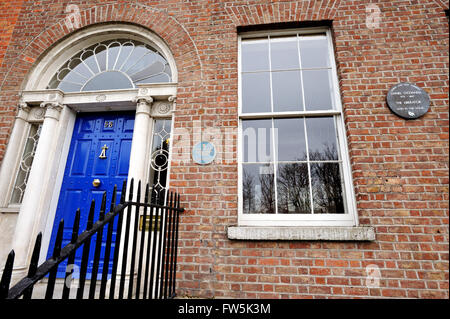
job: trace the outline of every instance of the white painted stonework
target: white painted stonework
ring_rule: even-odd
[[[150,153],[152,138],[152,127],[154,119],[158,117],[171,118],[174,110],[177,85],[177,73],[173,57],[164,42],[151,32],[135,26],[118,24],[97,26],[83,30],[64,40],[51,49],[29,75],[24,89],[21,94],[21,99],[16,119],[0,171],[0,235],[0,261],[4,261],[11,248],[15,250],[15,257],[13,277],[14,282],[26,275],[34,241],[39,232],[43,233],[40,263],[46,259],[49,244],[70,144],[77,113],[81,112],[136,111],[135,123],[130,158],[129,179],[147,181],[150,167]],[[64,62],[80,49],[99,41],[103,41],[115,37],[126,37],[145,42],[157,48],[164,54],[172,70],[173,83],[144,84],[132,89],[64,93],[60,89],[50,90],[45,89],[51,78]],[[8,205],[17,170],[22,154],[29,126],[32,122],[43,122],[42,129],[21,205]]]

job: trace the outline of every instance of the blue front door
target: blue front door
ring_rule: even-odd
[[[95,198],[96,206],[94,221],[98,220],[101,201],[103,193],[107,191],[107,209],[109,208],[114,184],[118,187],[117,203],[120,199],[122,184],[127,177],[134,124],[134,112],[109,112],[107,113],[81,113],[77,116],[66,165],[53,227],[48,254],[48,258],[52,256],[57,230],[60,220],[64,217],[64,227],[62,248],[70,242],[75,213],[79,207],[81,211],[80,226],[80,232],[86,228],[88,214],[91,200]],[[88,278],[92,270],[94,247],[91,243],[90,257],[88,265]],[[58,267],[58,277],[65,277],[66,261]],[[80,265],[82,249],[78,249],[75,259],[75,265]],[[102,257],[104,252],[106,238],[106,228],[105,226],[102,245]],[[100,180],[98,187],[93,185],[94,180]],[[103,264],[100,264],[98,273],[102,274]],[[116,225],[114,225],[113,238],[114,243],[116,231]],[[111,261],[115,247],[111,247]],[[76,267],[72,276],[77,277]],[[91,242],[95,243],[96,235]],[[111,272],[112,263],[108,267]]]

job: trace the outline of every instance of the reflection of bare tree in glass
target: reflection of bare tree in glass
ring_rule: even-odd
[[[252,174],[252,172],[245,169],[243,171],[243,178],[242,182],[243,190],[243,213],[257,213],[266,214],[275,212],[275,202],[274,181],[273,172],[269,169],[272,167],[257,166],[257,173]]]
[[[261,172],[259,176],[259,180],[261,187],[261,198],[260,207],[261,213],[269,214],[275,212],[275,199],[274,182],[274,178],[273,174],[261,174]]]
[[[302,163],[291,163],[287,164],[279,164],[277,183],[278,183],[278,213],[298,213],[296,214],[310,213],[310,199],[309,192],[308,169],[307,165]]]
[[[313,197],[315,209],[315,213],[344,213],[344,206],[342,194],[342,186],[340,172],[340,168],[338,163],[323,162],[321,163],[311,163],[311,170],[312,180],[315,181],[313,187],[314,190]],[[332,145],[326,144],[321,151],[312,152],[310,155],[310,160],[315,161],[323,161],[338,158],[336,146],[333,143]]]
[[[254,211],[255,205],[254,184],[253,176],[246,171],[244,168],[243,175],[243,209],[244,213],[253,213]]]

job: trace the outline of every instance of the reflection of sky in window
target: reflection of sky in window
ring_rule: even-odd
[[[271,64],[272,70],[299,69],[299,61],[298,54],[297,37],[277,37],[270,39],[271,57]]]
[[[242,121],[242,130],[244,157],[244,162],[273,162],[272,126],[272,122],[269,118],[265,120],[246,120]]]
[[[246,40],[242,42],[241,50],[242,64],[242,72],[255,71],[265,71],[269,70],[269,53],[268,44],[267,40],[263,39],[257,40]]]
[[[274,119],[274,127],[277,133],[277,138],[275,143],[277,147],[277,161],[291,161],[306,160],[306,146],[304,130],[304,118],[291,118],[289,119]]]
[[[243,39],[241,47],[241,55],[242,113],[302,111],[334,109],[328,45],[328,41],[326,35],[316,35],[285,36],[250,39]]]
[[[315,118],[306,118],[306,123],[308,140],[308,144],[310,160],[314,160],[319,153],[321,160],[338,160],[337,151],[337,144],[336,131],[333,117],[317,117]],[[336,152],[331,154],[328,152],[331,150],[335,150]]]

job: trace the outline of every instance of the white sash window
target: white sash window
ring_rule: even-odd
[[[355,204],[336,70],[331,35],[329,29],[313,29],[263,33],[243,33],[239,38],[239,180],[239,225],[270,226],[332,225],[351,226],[357,224]]]

